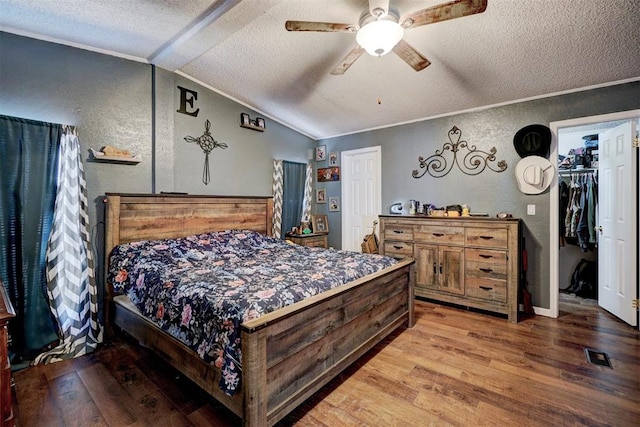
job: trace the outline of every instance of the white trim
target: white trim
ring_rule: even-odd
[[[559,214],[559,199],[558,178],[556,173],[550,189],[549,228],[550,232],[550,271],[549,284],[550,306],[548,313],[549,317],[557,318],[559,313],[559,224],[558,218]],[[550,159],[558,159],[558,130],[562,128],[573,127],[595,124],[614,121],[636,119],[640,117],[640,110],[631,110],[620,112],[612,113],[553,122],[549,125],[552,135],[552,140],[550,152]]]
[[[181,46],[190,41],[232,8],[238,4],[241,0],[220,0],[215,2],[206,10],[184,29],[175,36],[166,42],[159,48],[149,56],[148,61],[168,70],[173,71],[182,67],[196,58],[190,57],[187,59],[183,59],[177,65],[174,58],[182,56],[176,52]]]
[[[556,316],[553,316],[550,309],[543,308],[535,306],[534,307],[534,313],[537,315],[548,317],[557,317],[557,313]]]
[[[493,108],[515,104],[558,96],[596,89],[612,86],[640,81],[640,77],[635,77],[626,79],[583,87],[579,88],[556,92],[524,98],[467,109],[414,119],[412,120],[401,122],[365,129],[329,136],[316,137],[316,141],[356,134],[398,126],[409,124],[462,114],[477,112]]]
[[[179,70],[176,70],[174,73],[194,82],[236,103],[252,110],[260,115],[268,118],[273,121],[278,123],[315,141],[319,141],[316,138],[301,130],[296,128],[269,114],[259,109],[228,94]]]
[[[113,51],[70,41],[35,33],[1,25],[0,26],[0,32],[4,32],[16,35],[61,45],[93,52],[142,63],[149,64],[149,61],[145,58]]]

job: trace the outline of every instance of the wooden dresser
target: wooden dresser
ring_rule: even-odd
[[[295,235],[287,236],[286,238],[296,244],[311,247],[317,247],[328,248],[328,239],[327,234],[312,233],[313,234],[301,235]]]
[[[449,218],[443,217],[381,215],[380,220],[380,250],[382,254],[397,257],[412,257],[416,259],[416,273],[415,296],[422,297],[507,315],[509,321],[517,322],[521,248],[521,221],[517,219],[502,219],[461,217]]]
[[[8,332],[7,327],[9,320],[15,317],[15,313],[2,282],[0,279],[0,414],[2,421],[2,426],[14,426],[12,406],[11,371],[8,353]]]

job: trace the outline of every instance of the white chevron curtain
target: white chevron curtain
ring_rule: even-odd
[[[47,267],[47,289],[51,310],[58,324],[60,343],[56,348],[41,354],[34,360],[34,364],[49,363],[80,356],[92,352],[102,340],[102,327],[98,321],[98,297],[94,278],[93,259],[89,232],[87,194],[79,141],[75,129],[68,126],[61,138],[59,149],[58,184],[54,212],[54,217],[46,255]]]
[[[274,204],[272,236],[276,238],[281,238],[282,215],[283,203],[283,182],[284,178],[283,167],[283,160],[279,159],[274,159],[273,164],[273,190]]]
[[[282,234],[283,201],[284,193],[284,171],[283,160],[279,159],[274,159],[273,164],[273,191],[274,203],[273,222],[272,235],[277,238],[281,238]],[[306,167],[302,209],[302,221],[309,222],[311,215],[312,192],[313,180],[313,165],[309,162]]]
[[[303,211],[302,216],[304,222],[310,222],[311,216],[312,193],[313,183],[313,166],[311,163],[307,163],[305,184],[304,189]]]

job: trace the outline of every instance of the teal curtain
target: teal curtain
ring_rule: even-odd
[[[58,340],[55,323],[52,317],[46,294],[45,254],[53,217],[57,183],[57,153],[62,129],[60,125],[0,115],[0,275],[16,312],[16,318],[9,324],[12,338],[12,352],[26,359],[30,359],[46,347]]]
[[[283,194],[282,225],[283,235],[294,227],[299,226],[302,218],[305,189],[306,172],[307,164],[283,161]]]

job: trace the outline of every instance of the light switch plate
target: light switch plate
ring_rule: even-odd
[[[536,205],[532,204],[528,204],[530,205],[527,205],[527,215],[535,215],[536,211]]]

